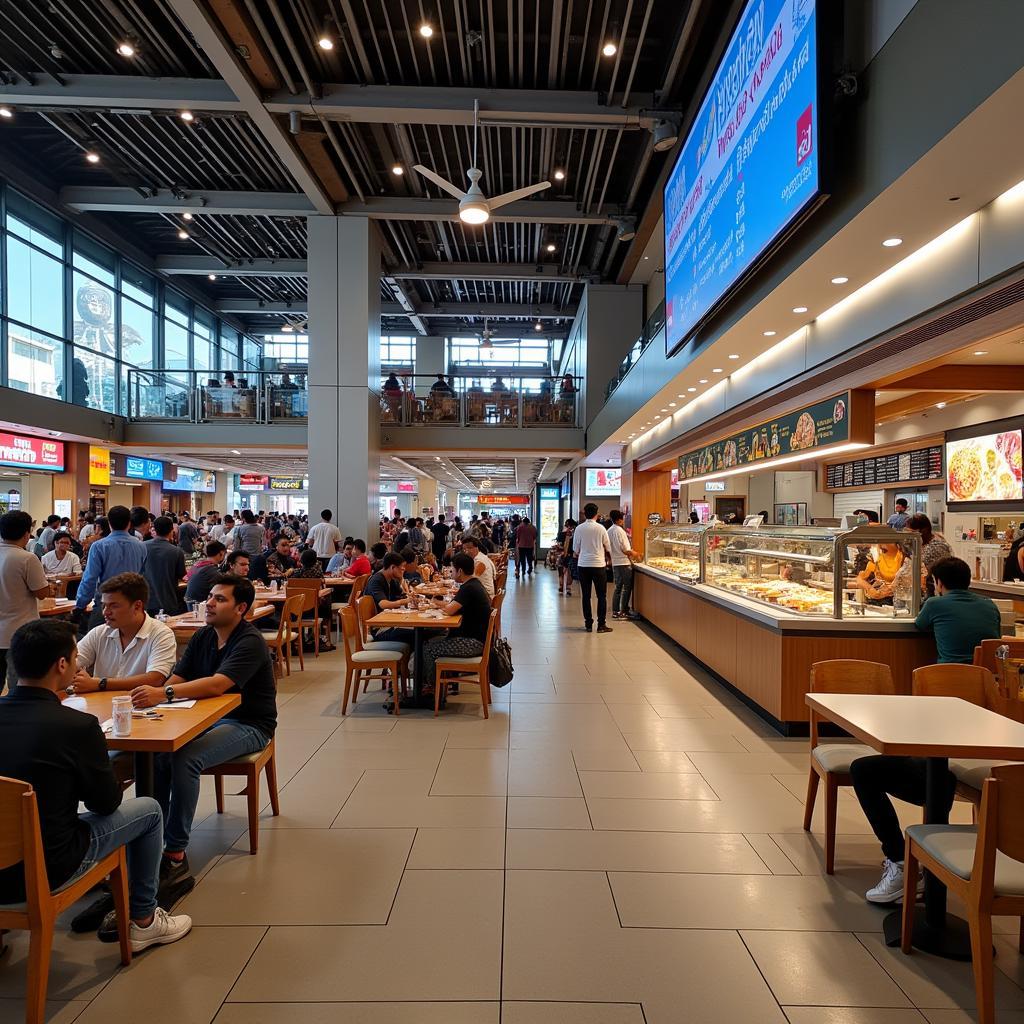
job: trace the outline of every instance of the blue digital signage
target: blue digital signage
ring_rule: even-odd
[[[821,193],[819,143],[817,32],[815,0],[750,0],[742,13],[664,190],[666,305],[666,349],[671,355],[793,222]]]
[[[154,481],[162,481],[164,470],[163,463],[155,460],[133,457],[125,457],[125,477]]]
[[[168,480],[163,482],[163,490],[168,491],[201,492],[211,493],[216,491],[216,477],[214,472],[196,468],[178,466],[177,471],[177,479],[173,481]]]

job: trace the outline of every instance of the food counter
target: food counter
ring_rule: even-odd
[[[807,712],[804,698],[813,662],[849,657],[890,664],[899,692],[909,692],[912,669],[935,661],[934,639],[918,632],[913,624],[921,601],[917,587],[897,597],[870,600],[856,581],[857,574],[876,570],[882,544],[900,543],[911,579],[920,577],[919,537],[873,526],[850,531],[807,528],[665,527],[649,528],[645,541],[648,559],[636,569],[634,599],[637,611],[715,673],[783,732],[806,732]],[[697,573],[683,544],[696,538],[698,542]],[[663,553],[676,546],[680,555]]]

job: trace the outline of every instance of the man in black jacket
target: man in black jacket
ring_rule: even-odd
[[[162,608],[169,616],[184,612],[183,595],[178,583],[185,578],[186,568],[184,552],[170,540],[174,527],[173,521],[169,517],[159,516],[153,523],[154,538],[147,544],[147,558],[144,570],[144,575],[149,586],[149,598],[146,610],[155,616]]]
[[[121,846],[128,847],[130,939],[133,952],[179,940],[192,928],[187,915],[170,916],[156,904],[162,843],[162,817],[158,803],[149,797],[122,800],[122,792],[111,768],[103,733],[95,716],[62,705],[61,697],[74,680],[77,664],[74,630],[69,624],[51,619],[28,622],[14,633],[9,651],[18,679],[18,686],[0,702],[0,775],[30,783],[36,793],[48,883],[53,891],[74,879]],[[0,904],[25,900],[24,868],[20,863],[0,870]],[[80,801],[89,813],[78,815]]]

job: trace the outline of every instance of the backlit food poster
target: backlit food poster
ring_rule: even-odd
[[[1022,429],[1015,428],[1001,431],[946,440],[946,480],[947,502],[952,504],[970,502],[1014,502],[1024,499],[1024,487],[1022,483]]]

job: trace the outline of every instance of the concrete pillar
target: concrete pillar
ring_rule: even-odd
[[[417,377],[416,386],[416,393],[418,397],[426,397],[429,393],[433,381],[431,375],[448,372],[445,363],[445,340],[443,336],[417,336],[415,340],[415,368]]]
[[[312,217],[307,220],[309,279],[309,507],[314,518],[322,508],[331,508],[341,533],[365,537],[372,543],[379,537],[380,371],[380,245],[376,226],[367,218]]]

